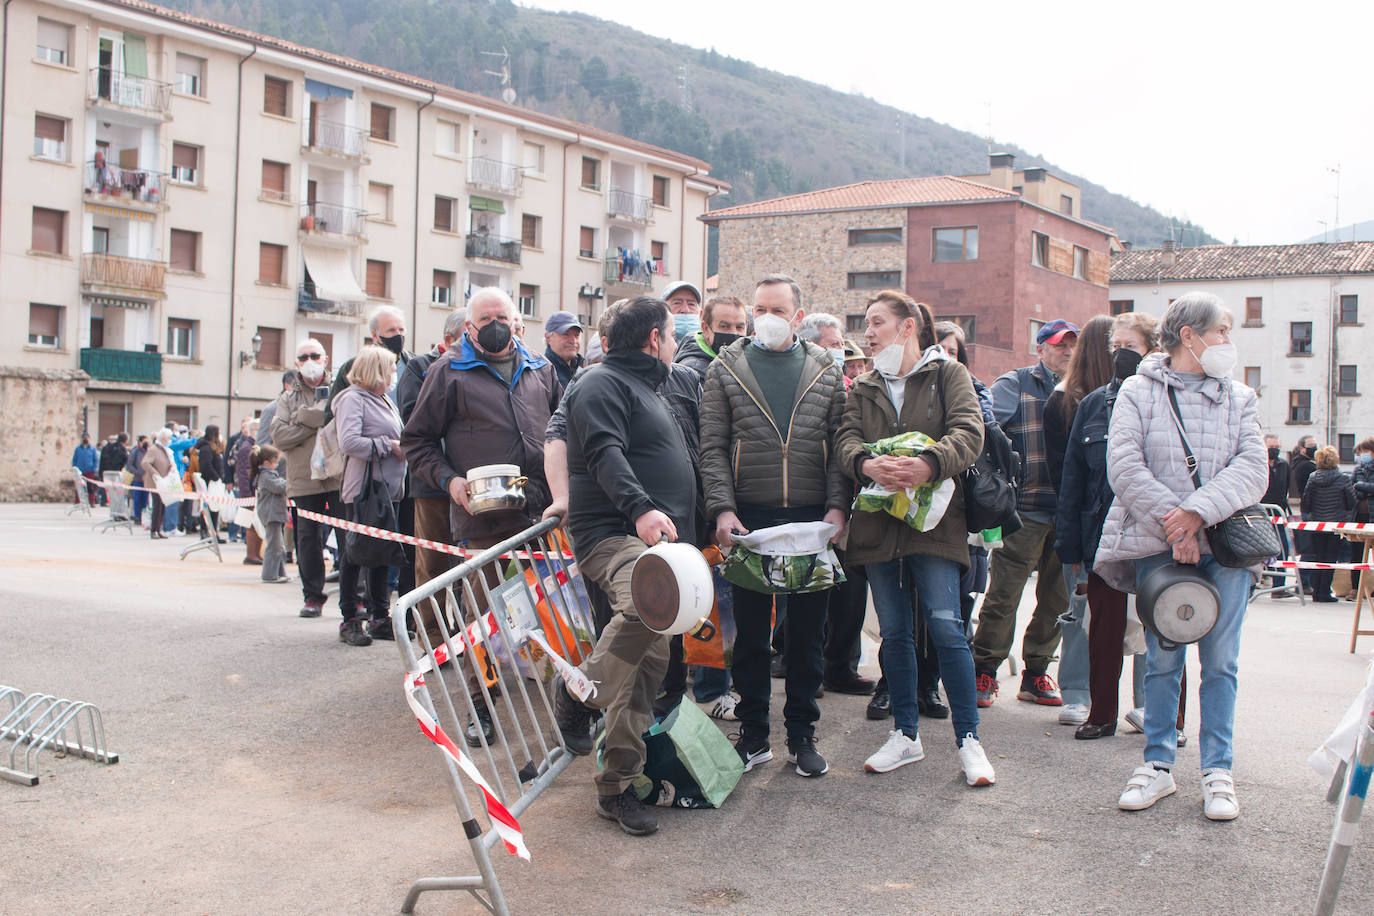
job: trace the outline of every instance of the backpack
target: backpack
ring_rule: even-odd
[[[1022,525],[1016,510],[1017,494],[1024,472],[1021,456],[1014,450],[1010,439],[998,423],[984,421],[983,449],[976,461],[960,475],[967,532],[974,533],[1000,527],[1004,538],[1021,529]],[[943,372],[938,372],[937,378],[941,403],[943,408]]]

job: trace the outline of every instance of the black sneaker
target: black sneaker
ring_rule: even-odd
[[[870,720],[882,720],[892,717],[890,693],[885,684],[878,688],[867,706],[866,713],[866,718]]]
[[[658,825],[655,813],[641,801],[631,787],[617,796],[599,796],[597,806],[597,813],[603,818],[617,822],[624,832],[633,836],[649,835],[657,831]]]
[[[368,634],[375,640],[385,640],[394,641],[395,638],[392,621],[388,616],[383,618],[375,618],[370,621],[367,628]]]
[[[321,616],[322,612],[322,604],[315,602],[307,601],[302,608],[300,612],[300,617],[305,618],[317,618]]]
[[[590,731],[592,720],[592,711],[568,693],[565,683],[560,677],[554,690],[554,701],[555,719],[568,751],[575,756],[586,756],[592,751],[593,741]]]
[[[361,647],[371,645],[372,639],[364,630],[362,618],[350,618],[341,623],[339,633],[339,640],[351,646]]]
[[[1021,686],[1016,699],[1041,705],[1054,706],[1062,706],[1062,697],[1053,679],[1046,672],[1037,672],[1023,671]]]
[[[494,737],[494,726],[487,706],[483,703],[475,706],[476,715],[474,720],[468,723],[465,729],[465,740],[470,748],[479,748],[482,744],[484,739],[489,746]]]
[[[803,777],[818,777],[828,772],[828,764],[816,749],[814,737],[788,738],[789,762],[796,764],[796,772]]]
[[[852,673],[847,676],[842,676],[835,678],[826,678],[823,685],[824,689],[836,693],[864,696],[868,696],[874,692],[876,681]]]
[[[950,711],[948,707],[942,703],[938,687],[925,691],[918,691],[917,696],[918,714],[922,717],[937,719],[943,719],[948,718]]]
[[[734,746],[744,765],[744,773],[771,760],[772,756],[771,749],[767,738],[754,737],[741,732]]]

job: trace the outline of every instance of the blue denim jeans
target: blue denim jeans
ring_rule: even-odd
[[[913,634],[914,624],[912,605],[914,600],[935,646],[957,741],[968,735],[977,736],[978,716],[973,661],[962,620],[959,592],[960,566],[951,560],[931,556],[915,555],[866,566],[882,637],[882,662],[890,693],[895,727],[914,736],[918,730],[917,690],[917,665]]]
[[[1087,583],[1088,569],[1080,564],[1080,574],[1075,575],[1073,565],[1062,563],[1064,580],[1069,602],[1067,611],[1058,618],[1061,634],[1061,641],[1058,679],[1064,705],[1078,704],[1087,705],[1091,703],[1089,676],[1089,646],[1083,624],[1087,609],[1087,595],[1077,593],[1078,583]]]
[[[1204,555],[1198,567],[1213,580],[1220,593],[1220,614],[1214,629],[1196,645],[1201,673],[1199,692],[1200,723],[1199,738],[1201,767],[1231,769],[1233,762],[1233,734],[1240,639],[1252,578],[1248,570],[1222,567],[1211,555]],[[1145,681],[1145,762],[1172,766],[1176,755],[1177,730],[1176,725],[1181,678],[1185,665],[1186,645],[1170,652],[1161,648],[1155,636],[1147,630],[1147,669]],[[1172,561],[1172,553],[1163,553],[1134,561],[1138,584],[1153,570]]]

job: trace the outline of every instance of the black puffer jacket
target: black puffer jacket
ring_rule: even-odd
[[[679,345],[673,363],[683,365],[695,371],[703,380],[711,363],[715,358],[715,354],[706,350],[701,332],[688,337]]]
[[[1314,471],[1307,481],[1301,501],[1302,518],[1306,521],[1346,522],[1353,520],[1356,500],[1351,478],[1337,469],[1323,468]]]
[[[1115,380],[1106,386],[1090,392],[1079,404],[1071,430],[1068,434],[1060,485],[1055,523],[1056,540],[1055,549],[1062,563],[1087,565],[1090,570],[1113,497],[1107,475],[1107,436],[1111,412],[1121,382]]]

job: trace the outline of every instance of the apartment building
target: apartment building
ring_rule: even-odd
[[[1307,434],[1338,448],[1342,462],[1352,462],[1355,444],[1374,433],[1374,413],[1363,399],[1362,385],[1374,381],[1374,355],[1362,321],[1374,307],[1374,242],[1340,242],[1318,244],[1142,249],[1117,253],[1111,261],[1111,312],[1142,311],[1161,316],[1173,300],[1196,289],[1221,296],[1235,318],[1232,338],[1239,355],[1235,377],[1257,391],[1262,430],[1278,436],[1286,451]]]
[[[0,336],[0,366],[87,372],[86,412],[60,434],[150,431],[167,420],[232,427],[274,398],[298,341],[314,336],[340,365],[367,338],[366,315],[377,304],[397,305],[409,316],[409,346],[422,351],[439,341],[444,318],[474,287],[499,285],[517,299],[532,349],[542,349],[542,320],[563,309],[593,320],[609,300],[705,279],[706,229],[697,219],[724,186],[701,160],[431,82],[132,0],[10,0],[3,52],[3,116],[0,139],[0,314],[27,330]]]
[[[932,306],[935,316],[957,322],[964,328],[975,373],[985,380],[1034,360],[1036,334],[1043,323],[1060,317],[1079,323],[1107,310],[1110,252],[1117,243],[1111,230],[1078,217],[1078,188],[1035,169],[1033,179],[1010,170],[1010,155],[993,155],[992,178],[944,176],[870,181],[710,211],[701,218],[720,227],[718,285],[723,292],[747,296],[756,280],[767,273],[786,272],[799,281],[808,310],[826,310],[844,319],[851,336],[861,340],[866,302],[878,289],[897,288]],[[1040,203],[1042,187],[1070,200],[1068,205]],[[1025,187],[1009,184],[1017,174],[1024,176]],[[1027,186],[1037,190],[1033,199],[1024,193]]]

